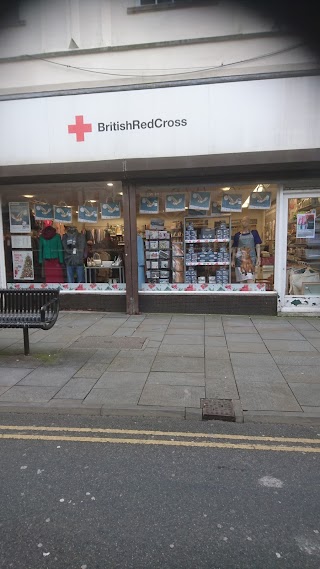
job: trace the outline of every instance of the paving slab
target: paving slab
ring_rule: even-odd
[[[271,352],[278,351],[285,352],[283,351],[292,352],[316,352],[316,348],[313,347],[308,341],[282,340],[265,340],[265,345]]]
[[[139,404],[144,405],[151,405],[181,407],[200,407],[200,399],[205,397],[205,391],[203,387],[185,386],[159,385],[150,384],[146,384],[146,385],[142,392]]]
[[[205,344],[206,348],[213,347],[227,347],[227,345],[225,337],[217,336],[209,336],[205,335]]]
[[[46,387],[55,386],[60,387],[64,385],[74,374],[79,368],[79,366],[69,367],[63,366],[47,367],[41,366],[36,369],[31,371],[26,377],[19,382],[19,385],[30,386],[41,386]]]
[[[281,365],[314,366],[318,366],[320,369],[320,354],[316,352],[296,352],[292,353],[283,351],[274,351],[272,356],[276,364]]]
[[[206,382],[210,379],[218,379],[222,378],[234,380],[234,375],[232,366],[230,361],[217,361],[210,359],[205,359],[205,372]]]
[[[77,378],[95,379],[98,380],[105,371],[107,366],[110,364],[106,363],[86,362],[74,375],[74,377]]]
[[[244,344],[249,343],[247,344],[256,343],[263,343],[259,334],[256,331],[256,334],[247,334],[240,332],[238,333],[226,333],[225,337],[228,343],[242,343]]]
[[[85,399],[83,403],[95,403],[105,405],[112,407],[118,407],[124,405],[137,405],[141,394],[141,389],[133,386],[129,389],[124,390],[118,387],[100,388],[93,388]]]
[[[147,355],[147,354],[142,355],[141,353],[133,355],[133,354],[121,352],[117,355],[109,366],[108,371],[149,372],[154,362],[155,356],[151,354]]]
[[[279,331],[280,330],[260,330],[259,335],[260,333],[260,337],[264,340],[274,340],[272,341],[278,340],[301,341],[305,341],[305,337],[299,332],[297,331],[283,330]]]
[[[299,366],[283,365],[279,365],[279,369],[284,378],[289,382],[302,383],[320,383],[320,369],[316,366]]]
[[[170,345],[162,344],[158,350],[159,355],[169,355],[184,356],[200,358],[204,357],[204,345],[186,345],[174,344]]]
[[[74,378],[69,380],[63,388],[56,394],[55,398],[62,399],[69,399],[80,400],[80,404],[88,394],[94,385],[95,385],[96,381],[95,379]]]
[[[227,341],[228,349],[230,352],[237,353],[235,352],[244,353],[257,353],[261,354],[268,353],[268,352],[267,348],[263,342],[257,343],[259,342],[249,342],[243,343],[239,342]]]
[[[303,331],[314,330],[314,326],[308,321],[307,320],[300,317],[298,318],[289,318],[288,317],[287,322],[294,326],[297,330]]]
[[[247,326],[238,327],[227,325],[225,325],[224,328],[224,333],[227,334],[237,333],[246,334],[257,334],[257,332],[256,328],[252,325],[251,327]]]
[[[320,339],[320,331],[316,330],[313,327],[313,330],[302,330],[301,333],[305,339],[309,340],[314,339]]]
[[[8,390],[9,390],[11,386],[0,386],[0,396]]]
[[[23,368],[10,367],[4,368],[6,367],[0,367],[0,386],[11,386],[17,383],[33,371],[33,368],[27,368],[23,367]]]
[[[0,396],[0,402],[12,402],[16,403],[20,402],[37,403],[44,403],[49,401],[57,392],[59,388],[57,387],[50,387],[28,386],[24,386],[20,385],[18,386],[14,386]]]
[[[170,335],[171,336],[175,335],[182,336],[186,336],[199,337],[204,336],[204,329],[199,330],[189,327],[186,326],[185,328],[172,327],[168,327],[166,331],[166,335]]]
[[[195,333],[194,336],[190,335],[180,335],[176,334],[170,335],[169,331],[164,337],[162,344],[163,345],[169,344],[170,345],[202,345],[203,347],[204,341],[204,337],[203,335],[199,336]]]
[[[251,382],[248,384],[243,385],[238,383],[239,394],[243,410],[286,411],[301,411],[301,408],[287,384],[264,384],[260,382],[255,383]]]
[[[289,385],[298,401],[300,405],[309,406],[320,406],[320,383],[314,384],[316,383],[297,383],[289,382]]]
[[[234,376],[235,374],[235,379],[238,385],[243,384],[241,385],[249,384],[252,382],[256,383],[257,382],[264,384],[282,384],[286,382],[283,376],[277,367],[275,366],[266,367],[263,371],[258,366],[254,366],[245,368],[244,366],[233,366]]]
[[[190,373],[195,372],[200,373],[204,373],[204,358],[194,358],[179,356],[175,357],[163,355],[157,355],[154,360],[151,371],[156,371],[183,372]]]
[[[16,344],[18,341],[21,346],[23,346],[23,344],[21,342],[21,337],[20,339],[16,338],[1,338],[0,341],[0,349],[1,351],[4,350],[10,346]]]
[[[236,383],[232,378],[220,377],[222,378],[212,378],[206,379],[206,398],[231,399],[238,399],[239,395]]]
[[[87,359],[86,358],[86,363],[91,364],[89,363],[98,364],[110,364],[116,356],[120,351],[120,349],[118,348],[100,348],[98,349],[93,351],[92,355]]]
[[[308,340],[311,345],[315,348],[316,348],[317,351],[320,351],[320,338],[316,339],[315,338],[311,339],[309,338]]]
[[[211,337],[223,337],[224,339],[224,332],[223,327],[210,327],[206,326],[205,331],[205,338],[207,339]]]
[[[95,388],[120,388],[124,390],[131,387],[138,388],[142,389],[148,377],[148,373],[134,372],[118,372],[106,371],[101,377],[97,383],[96,382]]]
[[[205,387],[205,381],[204,374],[198,373],[190,373],[168,372],[150,372],[147,379],[147,384],[168,385],[177,385],[175,386],[184,385],[191,385]]]
[[[270,366],[274,367],[275,359],[269,354],[265,354],[255,353],[257,354],[250,353],[244,354],[246,353],[230,353],[230,357],[232,365],[243,366],[249,367],[256,366],[260,367],[260,370],[264,369],[265,366]]]
[[[227,347],[220,347],[206,346],[205,351],[205,355],[206,361],[212,360],[216,362],[217,361],[230,361],[230,357],[229,352]],[[212,361],[210,365],[214,365]]]

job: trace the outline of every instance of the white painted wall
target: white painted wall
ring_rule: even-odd
[[[227,0],[219,2],[216,6],[158,11],[134,14],[127,14],[127,8],[137,4],[135,0],[25,0],[21,4],[21,17],[27,25],[0,29],[0,94],[108,85],[131,84],[181,79],[192,79],[261,72],[312,68],[317,65],[316,58],[305,48],[300,47],[286,52],[280,51],[299,43],[299,38],[285,37],[202,43],[161,48],[150,46],[146,49],[130,49],[130,45],[197,38],[268,31],[272,30],[273,24]],[[81,49],[129,46],[119,51],[82,54],[78,55],[75,49],[69,50],[72,40]],[[6,61],[4,58],[42,53],[44,58],[19,61]],[[48,52],[65,52],[63,56],[51,56],[45,61]]]

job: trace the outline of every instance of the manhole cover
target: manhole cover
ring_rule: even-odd
[[[81,338],[74,343],[74,347],[93,348],[107,348],[132,349],[142,349],[146,341],[146,338],[135,337],[115,336],[102,336],[94,337],[90,336]]]
[[[228,399],[201,399],[202,417],[203,420],[219,420],[235,422],[235,414],[233,405],[232,400]]]

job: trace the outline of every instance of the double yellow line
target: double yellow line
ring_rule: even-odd
[[[99,443],[158,446],[192,447],[249,450],[263,451],[286,452],[320,453],[320,439],[306,438],[271,437],[235,434],[175,432],[144,430],[110,429],[94,428],[60,427],[8,425],[0,425],[0,440],[21,440],[44,441],[90,443]],[[76,432],[77,436],[71,434]]]

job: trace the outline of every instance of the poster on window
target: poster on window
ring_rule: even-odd
[[[296,234],[296,238],[315,238],[315,225],[316,213],[302,213],[297,215]]]
[[[101,219],[116,219],[121,217],[121,209],[120,202],[110,201],[106,203],[101,204]]]
[[[98,207],[94,206],[83,205],[79,205],[78,208],[78,220],[79,222],[92,223],[97,223],[98,217]]]
[[[35,218],[36,220],[43,221],[49,221],[53,220],[54,213],[53,212],[53,206],[49,204],[45,203],[46,204],[37,204],[36,203],[34,212]]]
[[[190,202],[189,205],[189,209],[194,210],[203,211],[207,211],[210,209],[211,199],[210,192],[191,192]]]
[[[54,221],[57,222],[61,223],[68,224],[72,223],[72,207],[70,206],[65,206],[57,205],[59,206],[54,206]]]
[[[10,230],[11,233],[27,233],[31,231],[29,202],[9,202],[9,208]]]
[[[140,214],[158,214],[159,212],[159,201],[158,197],[142,197],[140,200]]]
[[[242,197],[241,195],[233,194],[226,194],[228,195],[223,195],[222,200],[221,208],[221,212],[241,212],[242,210]]]
[[[165,201],[165,211],[168,212],[184,212],[185,210],[186,199],[185,198],[185,194],[170,194],[172,195],[167,195]]]
[[[253,192],[250,196],[249,204],[248,208],[251,209],[262,209],[266,210],[271,208],[271,192]]]
[[[34,274],[33,255],[32,251],[25,250],[21,250],[17,251],[13,250],[12,252],[13,274],[14,280],[20,280],[27,281],[34,280]]]
[[[32,248],[31,236],[27,235],[12,235],[11,238],[11,245],[12,249],[25,249]]]

